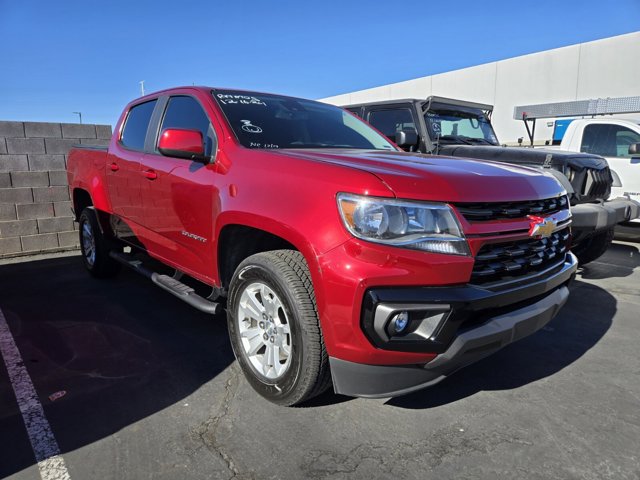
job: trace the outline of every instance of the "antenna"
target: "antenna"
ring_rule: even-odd
[[[144,80],[139,82],[141,91],[141,96],[143,96],[145,95],[144,84],[145,81]]]
[[[79,123],[82,124],[82,112],[72,112],[73,114],[77,114],[79,117]]]

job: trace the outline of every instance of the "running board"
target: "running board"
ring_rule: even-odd
[[[219,304],[208,300],[196,294],[193,288],[170,276],[151,271],[145,267],[141,261],[127,254],[116,252],[110,252],[110,257],[122,264],[131,268],[149,279],[158,286],[195,308],[205,313],[214,314],[218,311]]]

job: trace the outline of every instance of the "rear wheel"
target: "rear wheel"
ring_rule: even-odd
[[[580,265],[583,265],[595,260],[605,253],[613,241],[614,233],[614,227],[600,232],[596,233],[578,243],[572,247],[572,251],[576,256]]]
[[[278,250],[253,255],[242,262],[236,271],[230,285],[227,315],[229,332],[233,350],[244,373],[252,387],[261,395],[276,404],[288,406],[296,405],[325,391],[330,384],[328,359],[320,328],[313,289],[307,264],[299,252],[291,250]]]
[[[121,265],[109,256],[110,251],[115,250],[117,247],[114,242],[104,236],[99,226],[95,211],[91,208],[85,208],[82,213],[79,220],[79,234],[80,246],[84,264],[89,273],[98,278],[106,278],[114,276],[119,272]]]

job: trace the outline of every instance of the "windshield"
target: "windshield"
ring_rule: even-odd
[[[479,144],[498,145],[498,140],[488,119],[482,110],[470,108],[432,104],[430,108],[425,114],[425,119],[430,137],[434,143],[449,144]]]
[[[225,115],[238,140],[244,147],[266,149],[301,148],[340,148],[397,150],[390,142],[358,118],[337,107],[313,101],[275,95],[225,90],[214,90],[213,94]]]

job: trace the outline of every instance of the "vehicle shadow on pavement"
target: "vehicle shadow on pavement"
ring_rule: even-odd
[[[128,269],[114,280],[94,280],[86,274],[78,256],[0,266],[0,304],[63,454],[95,442],[183,400],[224,371],[234,360],[228,339],[224,313],[213,317],[197,312]],[[577,360],[606,334],[616,310],[616,299],[605,290],[589,283],[576,281],[567,305],[558,316],[543,330],[458,373],[439,385],[410,395],[389,400],[386,405],[409,409],[431,408],[457,401],[481,391],[514,389],[554,374]],[[0,364],[0,478],[22,471],[35,463],[4,365]],[[351,399],[329,391],[304,405],[309,408],[345,402]],[[61,398],[48,397],[63,391]]]
[[[212,317],[196,311],[133,272],[123,271],[117,279],[99,280],[89,278],[78,256],[0,266],[0,305],[63,454],[108,436],[182,400],[218,375],[235,360],[228,339],[224,312]],[[0,479],[35,464],[3,362],[0,361],[0,431],[3,447],[0,457]]]
[[[615,277],[627,277],[631,275],[635,269],[640,266],[640,249],[638,246],[620,243],[613,243],[602,257],[582,267],[581,272],[582,278],[593,280],[603,279]]]
[[[461,370],[437,385],[405,396],[393,398],[387,401],[385,405],[409,409],[425,409],[437,407],[461,400],[482,391],[494,391],[515,389],[555,374],[578,360],[604,336],[611,326],[613,318],[617,310],[617,301],[612,295],[600,287],[576,280],[571,287],[571,294],[568,301],[556,318],[545,327],[533,335],[508,346],[491,356]]]

